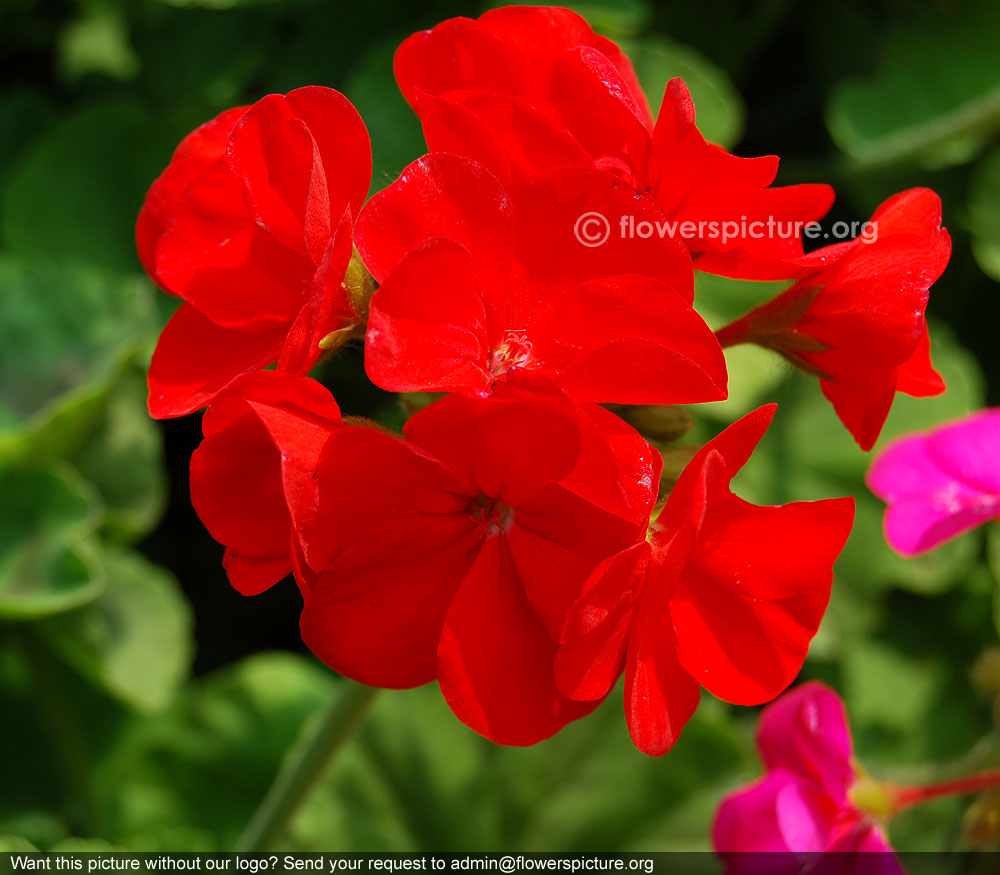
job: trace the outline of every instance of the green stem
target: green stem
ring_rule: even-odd
[[[345,679],[337,685],[337,694],[307,733],[285,759],[268,791],[234,847],[236,852],[262,852],[270,849],[283,837],[290,822],[297,810],[308,797],[336,753],[356,729],[378,690]]]

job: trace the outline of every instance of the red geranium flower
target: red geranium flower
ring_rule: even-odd
[[[895,195],[880,206],[870,221],[871,233],[811,254],[817,257],[827,255],[829,263],[717,333],[724,346],[750,342],[775,350],[799,367],[819,377],[822,390],[862,449],[869,450],[877,439],[897,391],[918,396],[937,395],[945,389],[941,376],[931,367],[925,314],[930,288],[946,267],[951,251],[950,236],[941,226],[941,204],[938,195],[927,189],[916,188]]]
[[[326,335],[360,321],[343,283],[352,252],[353,220],[367,193],[371,174],[370,144],[365,126],[353,106],[338,91],[310,86],[283,95],[267,95],[248,109],[230,110],[193,132],[180,144],[170,165],[148,192],[136,229],[141,262],[158,285],[185,300],[166,326],[153,357],[149,378],[151,415],[158,418],[178,416],[201,408],[236,375],[277,362],[282,370],[305,374],[321,352],[319,344]]]
[[[573,701],[557,692],[552,664],[566,611],[595,565],[634,541],[644,527],[657,492],[660,456],[619,418],[597,405],[578,406],[551,382],[534,374],[517,372],[486,399],[450,395],[411,417],[405,428],[405,441],[372,428],[354,427],[337,430],[327,442],[314,477],[319,499],[314,512],[303,515],[298,529],[311,575],[302,620],[303,641],[334,670],[370,685],[406,689],[438,678],[444,695],[457,716],[476,731],[502,744],[536,743],[592,709],[596,703]]]
[[[608,240],[604,246],[585,247],[574,236],[574,223],[587,203],[609,214],[632,208],[634,193],[605,173],[573,170],[510,186],[507,191],[481,164],[438,152],[408,166],[398,181],[373,197],[358,219],[357,245],[371,272],[382,284],[370,301],[365,366],[374,383],[393,391],[431,390],[483,394],[512,370],[537,368],[549,372],[566,391],[582,402],[671,403],[708,401],[726,398],[726,363],[714,336],[691,306],[693,273],[684,248],[670,240]]]
[[[686,468],[652,527],[648,538],[605,560],[592,574],[568,615],[556,663],[557,688],[565,695],[586,702],[604,697],[624,668],[626,715],[632,740],[644,752],[657,756],[669,750],[699,703],[701,687],[730,703],[752,705],[771,700],[792,681],[800,668],[827,605],[833,579],[832,566],[843,547],[853,524],[853,499],[846,498],[762,508],[746,502],[729,491],[730,480],[743,467],[771,421],[776,405],[767,405],[747,415],[703,447]]]
[[[825,215],[834,197],[829,185],[771,186],[778,170],[778,157],[741,159],[706,141],[696,127],[693,102],[682,80],[669,81],[655,124],[630,62],[614,43],[596,35],[578,14],[557,7],[507,7],[486,12],[478,19],[455,18],[408,38],[396,53],[395,70],[400,89],[421,120],[429,149],[463,155],[481,162],[506,183],[561,167],[599,168],[613,174],[638,192],[650,192],[655,200],[638,200],[627,212],[608,217],[614,224],[622,215],[672,224],[672,236],[683,238],[700,270],[746,279],[794,278],[807,270],[800,239],[801,228]]]
[[[256,595],[290,574],[299,548],[293,534],[290,510],[298,511],[307,499],[315,499],[315,490],[307,475],[314,471],[320,452],[330,434],[342,426],[339,408],[330,393],[314,379],[271,371],[258,371],[237,378],[215,397],[203,416],[204,439],[193,454],[190,467],[192,504],[204,525],[215,539],[226,546],[223,563],[232,585],[244,595]]]

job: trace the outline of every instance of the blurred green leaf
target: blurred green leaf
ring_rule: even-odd
[[[16,162],[26,149],[30,148],[36,138],[53,120],[55,113],[50,101],[42,92],[23,87],[7,89],[0,93],[0,196],[6,186]]]
[[[49,130],[18,164],[0,202],[0,236],[8,249],[48,256],[74,256],[122,271],[139,270],[133,234],[136,217],[148,187],[165,166],[170,151],[179,139],[175,125],[136,102],[122,101],[86,106]]]
[[[53,649],[61,653],[80,671],[116,697],[140,711],[157,711],[170,703],[189,671],[193,655],[193,619],[190,608],[177,583],[169,573],[131,550],[106,551],[101,558],[107,581],[106,588],[95,601],[78,611],[49,620],[41,629]]]
[[[269,5],[285,2],[285,0],[158,0],[165,5],[180,8],[197,8],[213,10],[228,10],[240,8]]]
[[[153,98],[182,111],[186,121],[185,129],[173,131],[159,152],[159,167],[154,167],[145,182],[147,187],[166,164],[173,149],[185,133],[229,107],[253,102],[268,91],[255,81],[272,67],[282,50],[290,21],[274,20],[268,7],[280,5],[281,0],[221,0],[228,5],[224,11],[211,2],[172,2],[146,3],[148,15],[140,17],[133,32],[133,42],[142,59],[143,82]],[[298,80],[282,90],[309,84],[327,84],[321,80]],[[327,52],[336,44],[336,34],[323,33]]]
[[[919,725],[926,716],[941,678],[934,666],[909,659],[890,647],[875,641],[860,642],[846,654],[844,662],[845,691],[853,723],[872,723],[904,733]]]
[[[161,516],[166,498],[166,488],[161,431],[147,413],[145,383],[137,372],[131,372],[112,392],[93,431],[87,437],[72,461],[82,475],[99,489],[105,505],[104,527],[109,535],[128,540],[144,534],[154,527]]]
[[[827,124],[837,145],[864,164],[882,164],[914,158],[931,167],[962,163],[971,159],[1000,126],[1000,55],[997,51],[997,34],[1000,30],[1000,6],[991,0],[972,0],[963,4],[928,8],[912,25],[892,31],[886,40],[882,66],[871,79],[845,82],[833,90],[827,106]]]
[[[274,777],[284,755],[300,733],[303,725],[332,694],[335,682],[332,675],[312,661],[289,653],[258,654],[208,676],[189,688],[169,711],[136,724],[129,736],[110,755],[96,778],[95,791],[100,809],[111,826],[107,837],[128,848],[161,848],[167,836],[185,836],[185,848],[205,850],[229,850]]]
[[[650,5],[644,0],[588,0],[564,4],[585,18],[595,31],[616,40],[639,33],[646,28],[652,16]]]
[[[595,713],[566,727],[556,737],[529,748],[497,747],[464,727],[448,709],[435,684],[417,690],[384,692],[378,699],[354,742],[338,756],[330,775],[296,821],[292,836],[295,847],[311,850],[332,846],[351,851],[373,846],[394,850],[522,849],[528,851],[658,850],[667,844],[660,827],[686,807],[693,796],[720,782],[728,783],[747,758],[747,740],[734,730],[722,705],[707,698],[669,756],[654,761],[637,751],[629,738],[622,711],[620,686]],[[707,849],[707,832],[698,840],[698,849]]]
[[[36,456],[46,452],[62,453],[96,411],[100,400],[118,375],[123,360],[144,342],[153,323],[152,288],[142,279],[112,274],[83,264],[24,257],[0,256],[0,385],[0,452],[20,433],[31,432],[31,442],[24,448]],[[44,441],[39,435],[47,430]]]
[[[995,280],[1000,281],[1000,149],[995,149],[978,164],[970,182],[968,200],[968,225],[973,235],[972,248],[977,262],[982,270]]]
[[[0,853],[12,853],[35,852],[39,850],[38,848],[26,839],[15,835],[0,835]]]
[[[421,156],[426,149],[420,124],[397,87],[392,71],[392,61],[397,42],[393,40],[369,49],[346,79],[344,91],[363,117],[371,138],[373,165],[371,193],[379,191],[395,180],[407,165]]]
[[[728,424],[766,401],[773,400],[772,395],[781,382],[799,378],[779,355],[749,343],[725,349],[728,378],[728,399],[697,406],[698,415],[707,416]],[[711,328],[717,330],[780,292],[787,283],[773,282],[748,282],[697,272],[695,278],[696,309]]]
[[[109,2],[98,0],[89,0],[81,4],[80,15],[65,26],[59,38],[58,61],[61,72],[68,81],[74,81],[89,73],[97,73],[121,80],[129,80],[135,76],[140,66],[140,60],[129,42],[128,24],[121,10]]]
[[[709,59],[697,51],[660,35],[649,35],[623,45],[632,60],[641,84],[649,100],[654,114],[658,112],[668,80],[677,76],[684,80],[695,104],[698,128],[708,141],[730,148],[739,141],[743,133],[746,111],[742,98],[725,72]]]
[[[85,539],[93,532],[101,517],[100,501],[93,489],[68,468],[10,469],[0,472],[0,499],[3,509],[0,519],[0,620],[32,619],[75,608],[97,597],[103,589],[105,581],[95,547]]]

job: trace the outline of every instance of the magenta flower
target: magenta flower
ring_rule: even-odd
[[[728,873],[815,870],[818,865],[824,871],[857,871],[859,862],[883,875],[903,872],[884,834],[883,820],[897,809],[892,791],[858,774],[852,762],[852,743],[843,704],[834,692],[819,682],[808,682],[792,689],[762,711],[756,741],[767,772],[756,782],[725,797],[718,810],[712,829],[713,844],[726,863]],[[881,852],[874,856],[857,857],[857,852]]]
[[[884,522],[885,536],[891,547],[904,556],[912,556],[929,550],[1000,515],[1000,409],[983,411],[926,432],[905,437],[892,443],[877,455],[866,477],[869,488],[888,505]]]

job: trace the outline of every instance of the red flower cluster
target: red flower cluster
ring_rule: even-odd
[[[823,185],[773,186],[778,158],[739,158],[703,140],[685,84],[671,80],[655,123],[627,57],[576,14],[559,8],[510,7],[446,23],[406,40],[395,57],[399,86],[420,117],[431,150],[361,208],[371,174],[368,134],[353,107],[336,91],[311,86],[224,113],[187,137],[147,197],[136,228],[140,257],[153,280],[185,300],[165,330],[150,366],[150,411],[161,418],[205,407],[204,439],[191,461],[192,500],[207,528],[226,548],[224,563],[233,585],[246,595],[260,592],[292,572],[303,594],[302,635],[309,647],[336,671],[372,685],[401,688],[437,680],[452,710],[471,728],[503,744],[532,744],[593,709],[623,673],[629,731],[640,749],[657,755],[669,749],[698,704],[701,687],[730,702],[753,705],[773,698],[795,678],[829,599],[833,565],[852,527],[850,498],[761,508],[734,496],[729,485],[766,431],[775,407],[755,410],[701,448],[668,494],[661,497],[661,452],[603,404],[694,404],[726,398],[725,345],[761,343],[821,378],[823,389],[861,444],[873,443],[896,390],[925,395],[944,388],[930,364],[924,316],[928,290],[948,259],[936,196],[920,190],[895,197],[876,213],[880,234],[805,254],[800,236],[714,235],[720,223],[811,223],[828,209],[833,193]],[[395,433],[342,415],[331,394],[308,373],[324,351],[363,337],[367,375],[384,390],[446,393]],[[714,335],[694,308],[694,268],[738,278],[793,280],[788,291]],[[588,214],[694,226],[692,235],[615,238],[585,246],[576,235],[578,219]]]

